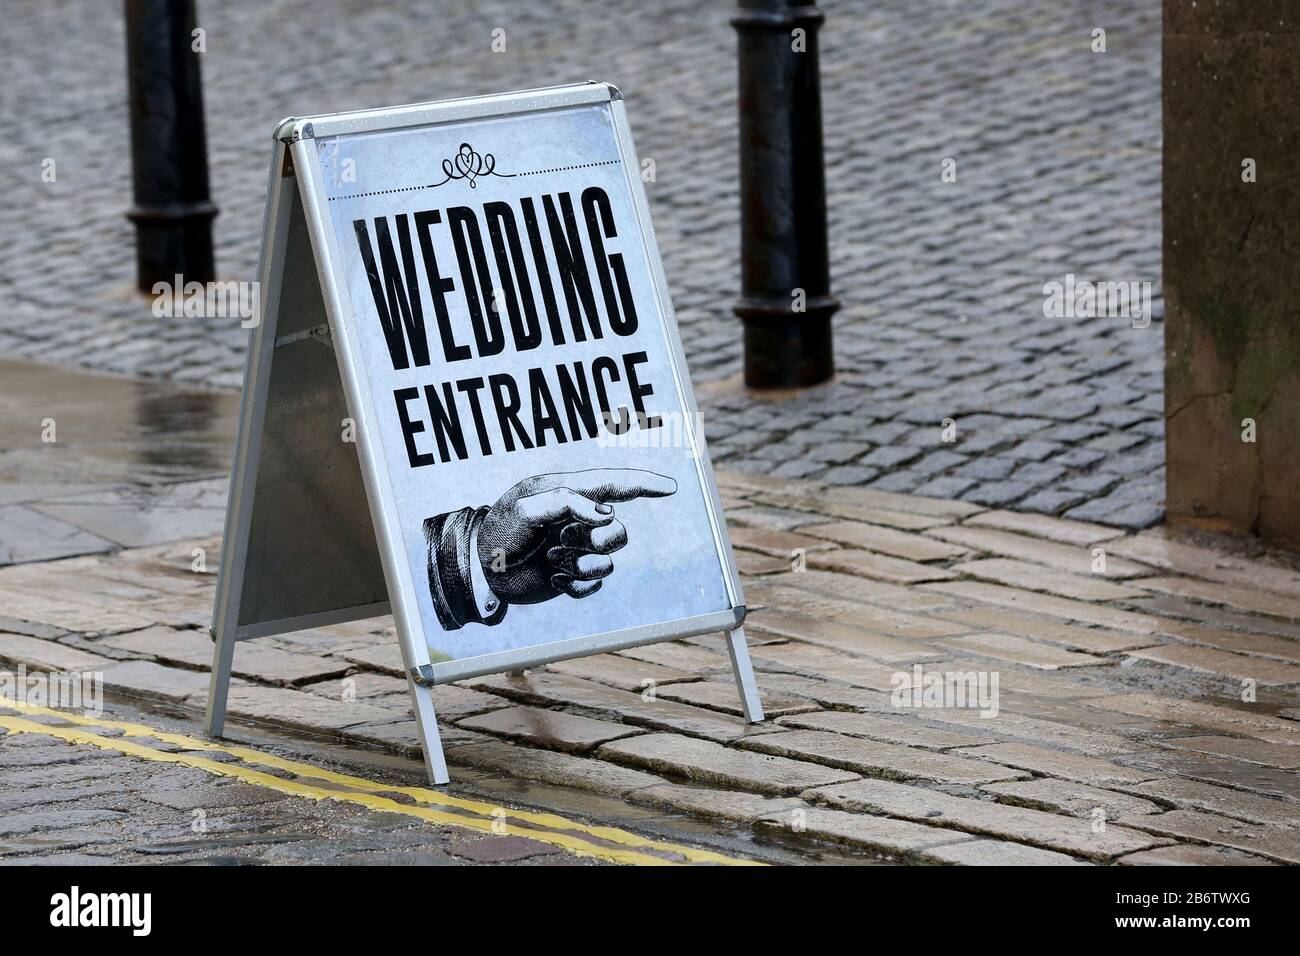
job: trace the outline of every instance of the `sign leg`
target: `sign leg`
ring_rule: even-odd
[[[215,738],[223,735],[228,693],[233,663],[233,655],[236,643],[233,635],[229,635],[225,628],[218,629],[215,639],[205,720],[207,733]]]
[[[748,723],[762,722],[765,718],[752,668],[743,627],[738,627],[728,632],[727,641],[728,650],[745,718]]]
[[[427,774],[432,785],[439,786],[449,783],[449,776],[433,704],[431,688],[417,683],[412,677],[408,676],[408,682],[411,692],[416,723],[421,740]]]

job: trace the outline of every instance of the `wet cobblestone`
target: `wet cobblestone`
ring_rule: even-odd
[[[714,457],[740,470],[942,496],[1139,527],[1159,521],[1163,508],[1163,428],[1161,398],[1159,9],[1147,3],[1041,0],[825,2],[822,65],[834,286],[845,306],[836,318],[837,380],[780,402],[755,398],[739,386],[739,328],[729,309],[738,289],[734,38],[727,5],[670,0],[654,8],[615,0],[597,17],[579,0],[528,6],[503,0],[470,5],[403,0],[382,5],[276,0],[203,5],[208,47],[203,63],[220,276],[253,279],[271,130],[280,117],[602,78],[624,89],[641,155],[657,162],[649,197]],[[41,360],[238,389],[247,334],[229,319],[158,320],[134,293],[125,82],[120,6],[90,3],[70,18],[62,5],[17,0],[8,5],[0,49],[7,136],[0,148],[0,182],[9,198],[0,284],[0,350]],[[1124,319],[1044,319],[1042,286],[1069,273],[1096,280],[1153,282],[1155,323],[1137,330]],[[1107,29],[1109,52],[1090,51],[1091,30]],[[957,159],[958,182],[940,182],[940,162]],[[957,422],[958,440],[940,444],[941,421]],[[506,53],[490,51],[492,29],[506,29]],[[56,160],[57,182],[41,182],[41,161]],[[1027,459],[1055,467],[1014,472]],[[283,50],[301,51],[285,69]]]

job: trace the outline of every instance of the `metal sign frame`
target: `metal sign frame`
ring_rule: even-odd
[[[696,434],[697,410],[621,94],[611,84],[593,83],[390,108],[284,120],[276,129],[259,270],[261,321],[251,334],[212,628],[214,654],[206,720],[210,735],[222,735],[235,645],[241,640],[378,616],[393,612],[429,777],[435,785],[449,782],[430,689],[440,683],[723,630],[746,721],[764,720],[742,627],[746,607],[703,434]],[[380,440],[380,427],[365,379],[350,293],[335,271],[343,257],[327,211],[327,196],[315,155],[316,139],[556,110],[607,103],[649,264],[671,365],[730,608],[689,618],[451,661],[432,663],[396,518],[397,510]],[[371,522],[346,528],[336,547],[305,549],[300,523],[313,517],[317,523],[352,518]],[[313,433],[336,436],[341,408],[357,423],[355,458],[335,436],[329,449],[313,448],[303,436],[302,415],[314,416]],[[297,425],[287,425],[276,414],[285,403],[296,406]],[[321,477],[307,477],[305,465],[319,466],[322,454],[331,458]],[[279,504],[289,511],[275,518]]]

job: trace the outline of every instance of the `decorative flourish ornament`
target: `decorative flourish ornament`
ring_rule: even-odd
[[[513,178],[514,174],[497,173],[495,157],[490,153],[479,154],[467,143],[462,143],[454,157],[442,160],[442,168],[446,178],[442,181],[431,185],[435,188],[453,180],[466,180],[471,188],[476,188],[476,180],[481,177],[494,176],[501,178]]]

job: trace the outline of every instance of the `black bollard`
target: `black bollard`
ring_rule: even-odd
[[[745,384],[758,388],[807,386],[825,381],[833,375],[831,317],[840,304],[830,291],[817,31],[825,17],[815,6],[792,0],[739,0],[739,9],[731,22],[738,32],[742,295],[733,309],[744,325]]]
[[[134,205],[126,214],[136,227],[138,288],[148,293],[157,281],[172,283],[178,273],[186,281],[209,282],[215,278],[211,223],[218,211],[210,200],[199,56],[193,49],[196,16],[194,0],[125,0]]]

